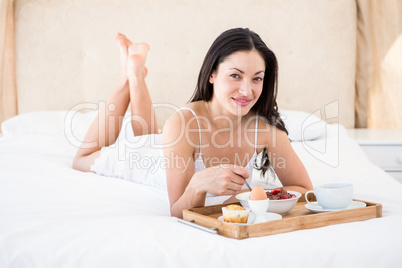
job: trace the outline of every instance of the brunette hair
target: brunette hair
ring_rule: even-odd
[[[211,74],[218,69],[219,64],[225,61],[226,58],[232,54],[239,51],[247,51],[256,50],[264,60],[265,64],[265,73],[262,92],[258,100],[251,109],[254,111],[269,124],[274,126],[283,131],[288,135],[285,125],[279,114],[276,100],[277,96],[278,78],[278,66],[276,56],[267,46],[262,40],[259,35],[247,28],[234,28],[226,31],[219,35],[213,43],[205,56],[198,78],[197,85],[190,102],[202,100],[207,102],[211,100],[213,95],[213,86],[209,81]],[[263,176],[271,165],[266,148],[264,148],[260,165],[256,168],[262,171]]]

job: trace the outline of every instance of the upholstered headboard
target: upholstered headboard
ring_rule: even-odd
[[[233,27],[247,27],[258,33],[277,56],[279,64],[279,108],[302,110],[308,112],[322,111],[322,119],[338,121],[348,127],[354,127],[355,68],[356,62],[356,5],[354,0],[323,1],[307,0],[303,1],[293,0],[208,0],[202,1],[166,0],[118,0],[95,1],[91,0],[15,0],[15,21],[16,69],[19,114],[39,110],[64,110],[83,103],[95,103],[106,98],[116,83],[120,72],[118,48],[113,40],[117,32],[122,32],[134,41],[147,42],[151,47],[148,59],[148,86],[152,99],[157,105],[156,110],[160,125],[178,107],[186,103],[192,95],[203,58],[214,39],[223,31]]]

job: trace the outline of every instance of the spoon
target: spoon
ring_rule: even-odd
[[[246,179],[245,178],[245,183],[249,190],[252,191],[252,189],[248,183]]]

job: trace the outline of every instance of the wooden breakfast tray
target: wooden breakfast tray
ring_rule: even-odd
[[[216,219],[223,214],[221,208],[229,204],[223,204],[211,206],[188,209],[183,210],[183,218],[184,220],[216,231],[220,235],[230,238],[240,239],[264,236],[288,232],[305,229],[311,229],[335,224],[362,221],[378,217],[382,217],[382,204],[359,200],[354,201],[366,202],[366,207],[333,212],[315,213],[311,212],[304,207],[306,203],[303,195],[293,209],[284,215],[282,219],[263,223],[246,225],[238,225],[224,222]],[[241,203],[232,203],[236,205]]]

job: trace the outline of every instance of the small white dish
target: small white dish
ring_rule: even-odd
[[[266,220],[267,221],[271,221],[283,219],[281,215],[276,213],[266,212],[264,216]],[[243,225],[248,225],[253,224],[253,222],[255,218],[255,216],[253,212],[250,212],[249,215],[247,223],[232,223],[230,224]],[[224,221],[223,218],[223,216],[221,216],[217,218],[220,221]],[[228,223],[230,223],[229,221]]]
[[[329,212],[346,210],[358,208],[366,207],[366,203],[358,201],[352,201],[352,202],[348,207],[340,209],[325,209],[321,206],[318,205],[318,202],[313,202],[305,204],[305,208],[311,211],[316,213]]]

